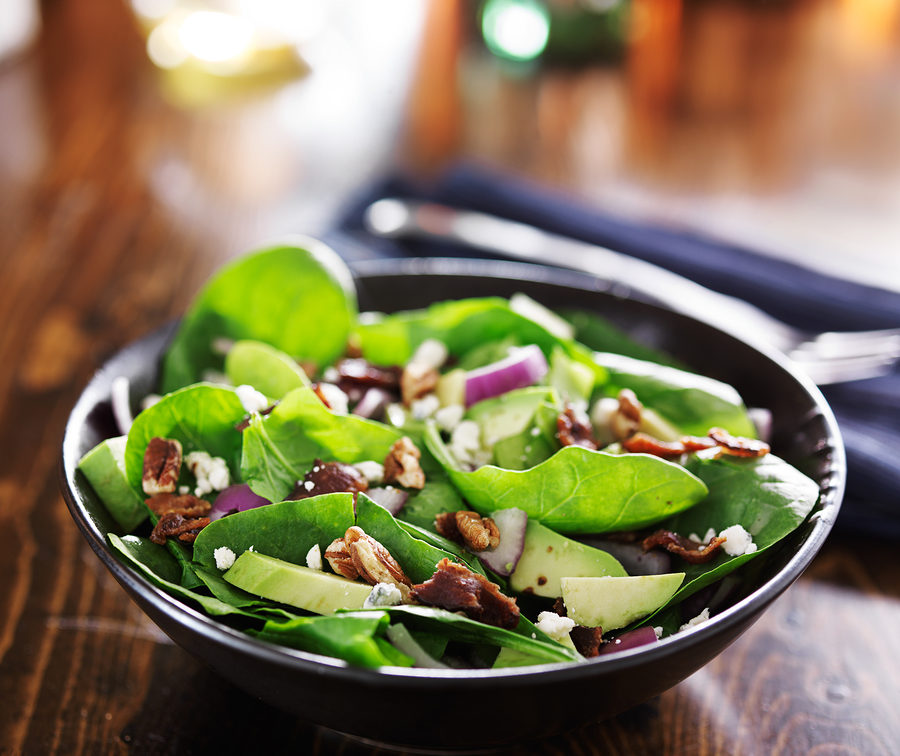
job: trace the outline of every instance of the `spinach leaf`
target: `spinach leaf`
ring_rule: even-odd
[[[268,397],[279,399],[293,389],[310,385],[310,381],[298,363],[285,353],[267,344],[251,340],[243,340],[235,343],[228,352],[225,361],[225,372],[231,383],[237,386],[243,384],[251,385]]]
[[[433,454],[444,465],[451,480],[474,509],[484,514],[507,507],[517,507],[526,511],[529,517],[562,533],[593,533],[641,527],[694,505],[707,494],[707,489],[703,482],[681,466],[644,454],[614,455],[574,446],[566,446],[537,466],[521,471],[504,469],[488,465],[471,472],[459,470],[433,424],[426,433],[426,443]]]
[[[437,515],[445,512],[456,511],[467,508],[459,494],[449,481],[445,479],[434,480],[434,476],[428,475],[425,487],[417,493],[411,494],[403,508],[399,514],[399,518],[416,526],[430,531],[434,529],[434,521]],[[440,474],[444,477],[443,467]],[[433,458],[431,454],[427,455]]]
[[[243,433],[242,476],[256,494],[273,501],[280,501],[290,493],[296,481],[308,472],[316,458],[352,463],[367,460],[383,460],[394,442],[402,436],[401,432],[380,423],[350,415],[336,415],[326,408],[310,388],[304,387],[289,392],[268,416],[254,415]]]
[[[730,556],[723,552],[710,562],[696,565],[686,564],[678,566],[686,574],[683,584],[666,605],[673,605],[736,569],[749,560],[756,557],[794,530],[805,519],[818,499],[819,489],[815,482],[772,453],[759,458],[745,459],[730,457],[709,460],[696,456],[688,462],[688,468],[707,484],[710,492],[708,497],[692,509],[678,514],[658,525],[684,535],[695,533],[702,536],[710,527],[718,532],[738,523],[751,534],[758,550],[750,554]]]
[[[328,364],[343,352],[356,314],[356,298],[352,278],[340,258],[328,247],[312,240],[302,240],[302,246],[287,244],[261,250],[242,257],[223,268],[205,285],[184,318],[163,362],[162,390],[168,392],[200,380],[206,370],[222,370],[222,357],[213,351],[215,338],[253,339],[268,343],[293,357]]]
[[[194,543],[194,560],[205,567],[215,571],[214,550],[220,547],[229,547],[237,556],[251,548],[260,553],[304,566],[309,549],[318,544],[322,552],[336,538],[342,537],[346,530],[354,524],[353,495],[349,493],[335,493],[294,501],[285,501],[240,512],[215,520],[202,530]]]
[[[604,318],[594,313],[576,310],[561,313],[575,328],[575,340],[593,350],[612,353],[674,367],[680,367],[671,357],[659,350],[648,347],[634,340],[619,328]]]
[[[389,623],[388,613],[381,611],[347,612],[329,616],[297,618],[288,622],[268,621],[260,632],[254,633],[259,639],[315,653],[342,659],[352,665],[366,667],[395,666],[412,666],[412,659],[400,653],[386,642],[379,643]]]
[[[472,554],[464,551],[459,545],[427,529],[419,527],[401,519],[396,520],[400,527],[410,535],[450,554],[459,562],[464,564],[471,570],[483,575],[488,576],[478,558]]]
[[[736,389],[719,381],[675,368],[609,353],[596,352],[594,360],[608,371],[609,381],[605,389],[608,394],[614,395],[622,388],[631,388],[643,404],[655,410],[685,433],[695,435],[705,435],[711,427],[721,427],[738,436],[755,437],[756,430]]]

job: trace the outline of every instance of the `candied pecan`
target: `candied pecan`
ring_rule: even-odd
[[[457,511],[438,515],[435,520],[435,525],[438,533],[449,539],[461,544],[473,551],[482,551],[496,548],[500,542],[500,532],[494,521],[489,517],[482,517],[479,513],[472,511]]]
[[[618,408],[611,418],[611,429],[616,437],[620,439],[626,439],[636,432],[640,425],[643,406],[631,389],[621,389],[617,396]]]
[[[326,548],[324,556],[335,573],[351,580],[355,580],[359,577],[359,573],[354,565],[347,546],[343,538],[340,538],[335,540]]]
[[[709,432],[709,437],[727,454],[740,457],[760,457],[769,453],[770,449],[769,445],[762,441],[743,437],[734,437],[722,428],[712,428]]]
[[[377,387],[395,394],[399,391],[400,385],[401,369],[396,366],[378,367],[361,358],[348,358],[340,361],[335,365],[339,378],[336,384],[346,392],[351,387],[364,388]]]
[[[315,459],[314,464],[310,471],[306,473],[303,480],[298,482],[288,498],[290,500],[297,500],[329,493],[346,492],[355,493],[368,491],[368,481],[356,467],[339,462],[330,462],[326,463],[319,459]]]
[[[632,453],[646,453],[665,458],[676,457],[688,452],[715,447],[716,442],[709,438],[685,436],[675,442],[666,442],[642,432],[638,432],[622,441],[623,448]]]
[[[403,402],[407,407],[411,405],[413,401],[433,391],[436,387],[440,376],[438,371],[432,367],[416,363],[410,363],[403,370],[400,380],[401,397]]]
[[[567,610],[564,603],[563,598],[560,596],[555,599],[552,609],[552,611],[561,617],[567,617]]]
[[[144,454],[143,465],[142,488],[147,495],[175,492],[178,478],[180,474],[182,459],[182,446],[178,440],[155,437],[150,440]]]
[[[586,658],[590,658],[598,656],[600,647],[602,644],[602,629],[599,627],[591,627],[576,625],[570,632],[569,636],[577,651]]]
[[[357,526],[352,526],[345,531],[344,540],[353,563],[359,574],[365,581],[373,585],[380,583],[389,583],[399,586],[411,587],[412,583],[385,547]]]
[[[209,517],[187,518],[177,512],[167,512],[160,517],[150,536],[150,540],[161,545],[166,543],[167,538],[176,537],[181,541],[191,543],[195,540],[198,534],[210,521]]]
[[[409,437],[403,436],[394,443],[384,461],[384,484],[396,483],[404,487],[422,489],[425,484],[425,476],[420,464],[421,453]]]
[[[409,598],[423,604],[440,607],[452,611],[461,611],[470,618],[484,623],[507,629],[515,628],[519,621],[519,609],[514,598],[507,597],[501,593],[498,586],[479,574],[473,572],[464,566],[444,558],[438,564],[433,576],[423,583],[414,586]]]
[[[659,530],[643,539],[642,546],[645,552],[655,547],[662,547],[692,564],[706,563],[715,557],[716,553],[727,539],[720,536],[713,537],[708,544],[703,544],[670,531],[664,530]]]
[[[205,500],[192,494],[186,494],[180,495],[172,493],[160,493],[144,501],[151,511],[158,516],[171,512],[178,513],[185,517],[196,517],[207,514],[211,509],[211,504]]]
[[[589,420],[586,415],[570,405],[557,417],[557,437],[563,446],[574,445],[597,451],[599,446],[593,435],[593,430]]]

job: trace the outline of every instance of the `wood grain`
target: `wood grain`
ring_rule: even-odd
[[[169,641],[135,608],[82,540],[58,494],[57,464],[63,424],[79,390],[107,354],[180,313],[199,284],[220,263],[255,241],[292,228],[290,217],[326,221],[315,195],[335,186],[334,205],[351,184],[340,165],[305,172],[317,141],[329,139],[327,124],[286,153],[271,99],[259,98],[194,112],[173,106],[162,95],[124,2],[56,0],[44,4],[44,35],[29,56],[0,67],[0,324],[0,702],[0,751],[10,754],[272,752],[363,754],[389,752],[315,727],[268,707],[222,680]],[[900,752],[900,566],[896,544],[837,532],[805,575],[732,647],[681,685],[615,719],[515,750],[526,754],[894,754]],[[411,127],[367,148],[357,186],[392,149],[423,169],[460,154],[481,155],[578,192],[588,202],[623,166],[622,159],[587,140],[586,104],[600,113],[626,96],[626,80],[612,69],[579,74],[551,73],[531,83],[503,84],[491,117],[473,117],[471,92],[453,107],[429,100],[412,109]],[[634,148],[649,160],[663,132],[696,157],[715,102],[740,108],[708,80],[701,49],[692,51],[697,76],[675,92],[658,92],[653,111],[669,125],[647,128]],[[822,7],[814,2],[792,6],[789,27],[770,31],[774,48],[796,47]],[[743,157],[716,178],[744,190],[775,180],[767,158],[759,174]],[[682,161],[663,170],[665,180],[683,187],[704,178]],[[731,35],[747,34],[746,12],[732,5],[724,12]],[[250,180],[255,154],[268,171],[287,153],[279,174]],[[428,113],[457,119],[429,138]],[[685,22],[695,41],[711,32],[695,14]],[[458,86],[446,59],[436,61],[440,81]],[[766,131],[752,149],[785,149]],[[779,19],[773,5],[763,20],[768,30]],[[385,112],[370,116],[394,124],[401,115]],[[690,105],[687,110],[662,106],[674,98]],[[226,164],[225,154],[240,159],[241,172]],[[426,73],[416,78],[420,88],[437,79]],[[513,128],[515,114],[535,128]],[[431,59],[458,51],[431,48]],[[781,88],[765,97],[786,98]]]

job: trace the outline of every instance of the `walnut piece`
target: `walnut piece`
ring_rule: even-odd
[[[425,482],[425,476],[420,464],[421,453],[409,437],[404,436],[393,444],[384,462],[384,484],[394,483],[409,488],[423,489]]]
[[[460,543],[474,552],[497,548],[500,543],[500,531],[491,517],[483,517],[475,511],[458,511],[439,514],[435,519],[435,526],[438,533],[448,539]]]
[[[563,446],[577,445],[592,450],[597,450],[599,446],[593,434],[591,423],[586,415],[569,404],[563,412],[557,416],[557,437]]]
[[[161,493],[170,493],[175,492],[182,465],[182,446],[178,440],[155,437],[150,440],[144,454],[142,484],[143,491],[150,496]]]
[[[404,405],[409,407],[413,401],[433,391],[436,387],[440,376],[435,368],[415,362],[409,364],[404,368],[400,380],[401,397]]]
[[[340,538],[335,540],[326,548],[324,556],[335,573],[350,580],[355,580],[359,578],[359,573],[354,564],[348,548],[343,538]]]
[[[357,526],[352,526],[345,531],[344,540],[353,564],[361,578],[372,585],[379,583],[388,583],[407,588],[411,587],[412,583],[385,547]]]

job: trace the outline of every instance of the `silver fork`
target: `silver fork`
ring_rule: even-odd
[[[672,272],[603,247],[552,234],[531,226],[482,213],[402,199],[388,198],[371,203],[363,216],[367,229],[375,235],[390,238],[418,238],[447,241],[505,257],[578,270],[615,282],[621,282],[640,295],[676,311],[704,320],[749,342],[773,346],[786,354],[819,385],[823,385],[873,377],[889,372],[900,357],[900,328],[873,331],[810,333],[788,325],[746,302],[711,290]]]

